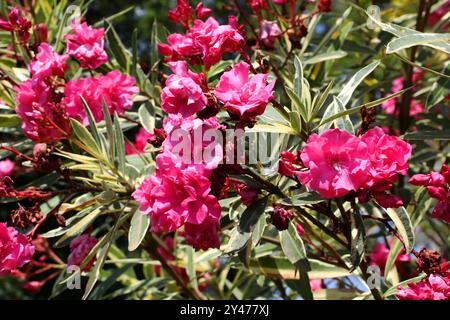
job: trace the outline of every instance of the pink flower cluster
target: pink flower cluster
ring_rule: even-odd
[[[8,15],[9,21],[4,20],[0,18],[0,29],[17,33],[21,43],[25,43],[29,41],[30,37],[30,30],[32,26],[31,22],[25,18],[22,17],[18,8],[12,7]]]
[[[174,231],[184,225],[185,237],[188,243],[199,249],[206,249],[212,247],[219,247],[220,243],[218,236],[219,222],[221,211],[217,198],[210,194],[211,190],[211,184],[209,177],[223,157],[221,148],[212,153],[212,158],[208,161],[194,162],[198,154],[203,154],[203,147],[207,141],[194,143],[194,138],[196,131],[201,133],[210,128],[218,129],[220,125],[214,117],[204,120],[192,117],[184,118],[180,115],[172,115],[164,121],[164,128],[168,137],[163,143],[163,152],[156,157],[157,169],[156,175],[148,177],[135,192],[132,196],[140,202],[140,210],[145,214],[149,214],[151,219],[153,232]],[[171,151],[178,147],[179,143],[184,143],[185,148],[181,154],[183,160]],[[174,133],[179,130],[188,134],[185,140],[180,142]],[[189,159],[184,157],[190,154]]]
[[[432,217],[450,223],[450,166],[443,164],[440,172],[432,172],[428,174],[417,174],[411,177],[408,183],[418,186],[424,186],[427,188],[429,195],[439,201],[435,207],[432,213]]]
[[[383,102],[381,106],[385,113],[390,114],[394,114],[398,115],[399,111],[396,105],[401,98],[397,97]],[[412,98],[410,108],[410,116],[417,116],[425,111],[424,107],[421,102]],[[406,77],[399,77],[392,81],[391,93],[395,93],[400,91],[404,89],[404,85],[406,81]],[[414,73],[412,80],[415,85],[423,78],[423,71],[420,69]]]
[[[104,39],[105,33],[103,28],[96,29],[88,26],[86,22],[80,23],[79,21],[73,20],[71,25],[73,34],[69,34],[65,36],[67,43],[67,53],[74,56],[81,63],[81,67],[84,68],[95,69],[102,65],[108,61],[108,57],[104,49]]]
[[[401,300],[450,300],[450,278],[447,274],[447,276],[436,274],[430,274],[428,277],[418,283],[409,283],[407,288],[399,287],[396,296]]]
[[[329,129],[319,135],[315,134],[310,137],[301,153],[301,159],[307,170],[300,170],[295,172],[299,180],[309,188],[318,192],[323,198],[335,198],[342,197],[353,191],[360,191],[360,201],[372,196],[384,207],[395,207],[401,205],[401,199],[385,192],[391,188],[396,179],[397,174],[406,175],[408,167],[408,160],[411,155],[411,146],[399,138],[385,134],[381,128],[377,127],[369,130],[360,138],[340,129]]]
[[[38,78],[44,78],[48,77],[55,76],[63,78],[67,66],[66,62],[69,56],[65,54],[66,55],[60,55],[54,52],[53,48],[47,43],[42,43],[38,49],[38,53],[35,58],[35,60],[30,63],[30,72],[33,77]]]
[[[88,121],[80,95],[84,98],[94,117],[95,121],[100,121],[104,119],[102,108],[103,99],[108,107],[110,114],[116,113],[120,115],[124,113],[126,109],[130,109],[133,104],[133,96],[140,91],[135,85],[136,82],[134,78],[119,71],[115,70],[105,75],[101,75],[94,77],[71,80],[66,84],[64,95],[63,102],[67,109],[67,113],[72,117],[83,122],[84,125],[88,125]]]
[[[18,268],[22,267],[22,266],[30,261],[34,253],[34,246],[31,245],[25,235],[18,233],[18,231],[11,227],[7,227],[6,223],[0,223],[0,275],[7,275]]]
[[[17,106],[16,111],[17,115],[22,118],[22,128],[27,136],[31,139],[37,142],[50,142],[65,139],[71,131],[69,121],[64,107],[61,105],[59,95],[55,91],[44,79],[38,78],[32,78],[21,83],[16,89],[17,92],[16,99]]]
[[[98,241],[95,237],[85,234],[79,236],[73,240],[72,240],[70,244],[70,248],[71,252],[68,258],[68,266],[81,266],[83,262],[89,254],[92,249],[98,242]],[[96,259],[95,255],[86,265],[83,269],[83,271],[89,272]]]
[[[207,69],[211,66],[219,62],[223,54],[238,51],[243,47],[245,41],[239,30],[236,17],[230,15],[229,20],[229,24],[225,25],[220,25],[217,20],[211,17],[204,21],[197,19],[193,21],[193,25],[189,28],[187,34],[171,34],[167,39],[168,44],[159,44],[158,47],[161,54],[169,57],[167,61],[177,61],[181,59],[186,59],[191,63],[201,63],[205,65]]]
[[[180,114],[184,117],[190,116],[204,109],[207,104],[207,99],[203,92],[202,87],[205,81],[203,74],[197,74],[188,70],[187,64],[184,60],[177,62],[170,62],[169,65],[171,69],[174,73],[167,80],[161,95],[161,106],[164,111],[171,114]]]
[[[249,80],[249,75],[250,65],[244,62],[240,62],[231,70],[224,73],[221,77],[216,89],[214,90],[214,94],[218,99],[224,103],[224,107],[229,113],[238,117],[243,122],[253,122],[257,116],[263,114],[268,103],[274,98],[273,91],[275,80],[268,84],[267,83],[268,74],[256,74]]]

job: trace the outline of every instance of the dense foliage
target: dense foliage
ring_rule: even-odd
[[[0,298],[151,299],[375,299],[450,300],[449,244],[450,202],[450,110],[449,106],[450,0],[427,0],[382,2],[317,0],[177,1],[170,8],[169,1],[142,2],[106,17],[103,1],[0,1]],[[149,17],[155,17],[148,31]]]

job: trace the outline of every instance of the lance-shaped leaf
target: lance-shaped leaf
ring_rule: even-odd
[[[386,53],[389,54],[396,52],[403,49],[409,48],[414,46],[432,44],[438,42],[448,42],[450,39],[450,34],[423,33],[418,34],[413,34],[404,36],[391,40],[387,45]],[[443,47],[443,51],[450,54],[450,50],[447,51],[448,48]]]
[[[352,267],[349,272],[353,272],[359,265],[364,257],[365,251],[365,227],[362,218],[358,212],[353,212],[350,214],[351,222],[351,257]]]
[[[320,195],[316,193],[310,192],[305,192],[291,197],[282,199],[278,201],[278,203],[287,206],[300,206],[319,203],[324,201],[324,199],[320,197]]]
[[[345,57],[348,53],[342,50],[338,50],[336,51],[328,52],[323,54],[315,55],[311,58],[305,60],[304,64],[306,65],[310,64],[314,64],[329,60],[334,60]]]
[[[128,235],[128,250],[133,251],[138,248],[145,236],[147,232],[150,225],[150,220],[148,215],[144,214],[137,209],[131,220],[130,227]]]
[[[224,250],[224,253],[228,254],[232,254],[241,251],[245,247],[249,240],[252,234],[254,228],[261,216],[264,212],[268,201],[267,197],[265,197],[256,201],[242,213],[239,223],[238,227],[234,229],[229,241],[227,245]]]
[[[390,218],[394,223],[402,239],[405,246],[406,253],[410,253],[413,248],[415,241],[415,236],[410,218],[408,213],[404,207],[397,208],[388,208],[384,210]]]
[[[303,241],[299,235],[292,221],[289,224],[289,225],[287,230],[280,231],[280,240],[282,249],[284,253],[291,263],[296,266],[299,270],[303,272],[307,272],[311,270],[306,254],[305,247]]]

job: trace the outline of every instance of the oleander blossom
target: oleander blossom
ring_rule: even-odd
[[[429,276],[418,283],[409,283],[407,288],[399,286],[396,296],[401,300],[450,300],[450,279],[448,275],[447,276],[435,274],[430,274]]]
[[[210,177],[212,172],[218,165],[223,157],[223,147],[219,144],[213,144],[209,157],[204,158],[203,155],[210,142],[201,134],[208,129],[216,130],[222,128],[215,117],[204,120],[192,117],[184,118],[179,114],[169,116],[164,122],[164,131],[168,134],[162,145],[162,152],[156,158],[156,165],[157,169],[155,174],[145,179],[132,195],[140,204],[140,212],[150,215],[152,232],[172,232],[184,226],[186,242],[197,249],[218,248],[220,244],[219,235],[219,224],[221,209],[217,198],[211,194],[211,184]],[[195,140],[197,135],[201,141]],[[196,130],[200,130],[198,135]]]
[[[15,163],[9,159],[5,159],[5,160],[0,161],[0,179],[6,177],[6,176],[10,176],[13,172],[15,167]]]
[[[41,79],[30,79],[23,82],[16,88],[16,101],[17,105],[16,112],[18,116],[22,119],[22,128],[27,136],[34,141],[39,142],[52,142],[65,139],[71,131],[70,124],[65,108],[59,102],[55,102],[58,98],[51,88]]]
[[[263,45],[267,48],[273,48],[276,40],[278,38],[282,35],[282,33],[276,21],[270,21],[264,20],[261,22],[260,29],[260,39]]]
[[[72,240],[70,244],[70,248],[71,252],[68,258],[68,266],[81,266],[83,262],[89,254],[93,247],[98,243],[98,239],[89,235],[85,234],[79,236],[73,240]],[[95,255],[86,265],[83,269],[83,271],[89,272],[96,259]]]
[[[395,136],[386,135],[380,127],[376,127],[369,130],[361,137],[361,141],[367,145],[368,149],[368,153],[371,164],[369,168],[370,179],[367,183],[368,187],[372,187],[378,183],[394,182],[397,174],[406,175],[408,170],[408,161],[411,155],[412,149],[411,145]]]
[[[30,262],[35,250],[34,246],[30,244],[26,236],[20,233],[12,227],[7,227],[6,223],[0,223],[0,276],[9,274],[29,262]]]
[[[173,232],[184,224],[187,223],[199,225],[205,222],[207,218],[217,221],[220,217],[220,206],[216,198],[210,194],[210,181],[205,176],[199,175],[195,169],[191,168],[183,170],[176,168],[172,168],[170,175],[164,174],[157,174],[146,179],[137,190],[133,193],[133,197],[140,202],[140,209],[143,214],[149,214],[152,222],[152,232]]]
[[[231,70],[224,73],[221,77],[217,87],[214,91],[214,95],[223,102],[226,110],[230,113],[239,116],[242,121],[254,121],[257,116],[263,114],[268,103],[274,98],[273,91],[275,80],[267,84],[267,79],[270,74],[256,74],[249,80],[249,75],[250,65],[244,62],[240,62]]]
[[[219,130],[224,129],[215,116],[207,119],[202,119],[190,117],[184,118],[180,115],[172,115],[164,120],[164,131],[168,134],[162,145],[164,152],[157,156],[156,161],[159,169],[163,172],[170,171],[172,165],[182,169],[193,167],[202,175],[209,177],[211,173],[223,160],[223,148],[222,141],[216,139],[215,134],[219,134]]]
[[[167,39],[168,44],[159,44],[158,48],[161,54],[169,57],[167,61],[175,61],[183,59],[187,59],[192,63],[204,63],[207,70],[214,64],[218,63],[222,59],[223,54],[238,51],[244,46],[245,40],[238,30],[237,17],[230,16],[228,25],[220,25],[216,19],[211,17],[204,21],[198,19],[194,20],[193,25],[188,31],[186,35],[180,34],[170,34]]]
[[[409,181],[410,184],[418,186],[426,186],[429,196],[438,200],[439,200],[432,213],[432,218],[439,219],[445,222],[450,223],[450,166],[443,164],[440,172],[431,172],[428,174],[417,174],[412,176]]]
[[[81,121],[85,125],[89,124],[80,95],[84,98],[91,111],[96,122],[103,120],[104,116],[102,109],[103,100],[105,101],[111,115],[117,112],[118,115],[122,115],[126,110],[131,108],[133,104],[133,96],[140,91],[135,85],[136,82],[134,78],[119,71],[115,70],[105,75],[100,75],[96,78],[83,78],[69,81],[66,86],[63,101],[67,109],[68,114],[72,117]]]
[[[301,182],[309,188],[316,191],[324,198],[335,198],[345,196],[348,192],[358,190],[367,180],[367,171],[370,167],[370,163],[367,145],[356,137],[340,129],[329,129],[319,135],[315,134],[310,136],[304,148],[301,153],[301,158],[307,171],[297,171],[296,175]]]
[[[201,74],[196,74],[188,70],[187,63],[183,61],[169,63],[170,68],[174,73],[167,80],[161,95],[161,108],[168,113],[175,114],[180,114],[184,117],[188,117],[204,109],[207,103],[207,99],[203,93],[201,86],[202,81],[205,77]]]
[[[108,61],[108,57],[104,49],[104,39],[105,33],[103,28],[96,29],[88,26],[86,22],[81,23],[73,19],[71,26],[73,34],[64,35],[67,42],[67,54],[73,55],[80,63],[82,68],[96,69]]]
[[[63,77],[67,66],[66,62],[68,58],[68,54],[60,55],[54,52],[53,48],[47,43],[43,43],[38,47],[38,52],[35,59],[30,63],[29,67],[32,77],[37,78],[42,78],[54,76]]]

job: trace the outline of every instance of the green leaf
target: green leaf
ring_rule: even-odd
[[[76,120],[72,118],[70,120],[73,133],[77,139],[87,147],[87,151],[93,155],[95,156],[100,154],[100,148],[98,144],[96,142],[92,135],[81,123]]]
[[[406,253],[409,254],[413,248],[415,241],[415,237],[411,221],[408,213],[404,207],[397,208],[388,208],[384,210],[390,218],[394,223],[397,229],[403,240],[405,247]]]
[[[346,106],[352,97],[355,90],[366,77],[376,68],[377,68],[381,61],[375,61],[370,64],[359,70],[345,85],[342,89],[338,96],[342,103],[344,107]]]
[[[253,273],[285,279],[298,280],[299,273],[298,270],[288,259],[279,257],[266,256],[250,260],[250,268]],[[314,259],[308,259],[312,270],[307,273],[311,279],[322,279],[331,278],[346,277],[350,275],[349,271],[345,269]]]
[[[450,34],[423,33],[419,33],[415,34],[412,34],[393,39],[387,44],[386,53],[389,54],[396,52],[400,50],[420,45],[427,45],[435,43],[444,42],[448,42],[450,39]],[[440,50],[450,54],[450,48],[444,47],[443,48],[439,48]]]
[[[118,63],[127,73],[130,69],[131,62],[130,61],[130,54],[126,51],[125,47],[119,37],[117,33],[113,27],[109,22],[105,21],[105,29],[107,29],[106,37],[108,41],[110,49],[114,57]]]
[[[300,116],[298,112],[296,111],[290,111],[289,114],[290,121],[291,125],[291,127],[295,130],[300,134],[302,131],[302,124]]]
[[[282,249],[284,253],[291,263],[296,266],[299,270],[303,272],[307,272],[311,270],[307,257],[303,241],[298,234],[296,229],[292,221],[289,224],[288,229],[279,232],[280,236],[280,240]]]
[[[359,265],[364,257],[365,251],[365,227],[362,218],[358,212],[353,212],[350,214],[351,222],[351,257],[352,267],[349,272],[353,272]]]
[[[116,159],[118,163],[118,169],[123,173],[125,173],[126,161],[125,144],[123,132],[120,125],[120,121],[118,116],[116,113],[114,116],[114,133],[116,149]]]
[[[366,13],[370,20],[379,26],[383,31],[388,32],[400,38],[409,35],[419,35],[424,34],[416,30],[409,28],[404,27],[390,23],[382,23],[379,19],[379,17],[373,16],[363,9],[352,3],[351,5]],[[425,43],[423,45],[439,50],[446,52],[450,52],[450,44],[443,41],[439,42]]]
[[[313,57],[306,60],[304,62],[305,65],[312,64],[316,64],[325,61],[330,60],[334,60],[342,58],[346,56],[347,54],[348,53],[342,50],[338,50],[336,51],[328,52],[323,54],[315,55]]]
[[[290,98],[292,103],[293,109],[297,110],[305,121],[308,121],[307,111],[304,105],[301,101],[300,99],[294,91],[290,88],[286,86],[286,92]]]
[[[66,240],[82,233],[97,217],[101,212],[100,208],[96,208],[89,213],[79,221],[67,230],[61,238],[55,243],[55,247],[57,247],[63,243]]]
[[[154,109],[150,102],[141,105],[138,111],[139,119],[141,124],[148,133],[153,133],[155,126],[155,122]]]
[[[408,279],[399,283],[392,287],[387,290],[386,291],[383,295],[384,298],[391,296],[397,293],[399,285],[400,286],[405,287],[410,283],[415,283],[419,282],[428,276],[424,273],[422,273],[422,274],[416,277]]]
[[[356,133],[354,127],[353,129],[353,124],[351,120],[349,115],[346,114],[342,116],[338,118],[337,118],[333,121],[334,123],[335,128],[338,128],[346,131],[352,134]],[[333,105],[334,110],[334,114],[339,114],[343,112],[345,112],[346,109],[345,109],[344,105],[339,97],[333,97],[334,100]],[[328,126],[323,126],[322,130],[327,127]],[[331,109],[333,108],[328,108]]]
[[[18,115],[14,114],[0,114],[0,127],[5,128],[19,127],[20,126],[22,122],[20,117]]]
[[[187,246],[186,250],[187,260],[187,267],[186,272],[188,276],[190,281],[190,285],[194,288],[197,289],[198,285],[197,281],[195,265],[195,253],[194,249],[190,246]]]
[[[148,229],[150,225],[150,220],[148,215],[144,214],[138,210],[133,214],[131,221],[128,236],[128,250],[133,251],[137,249],[141,243],[147,233]]]
[[[324,199],[320,197],[320,195],[316,193],[310,192],[304,192],[304,193],[293,196],[289,198],[285,198],[278,201],[279,204],[287,206],[300,206],[319,203],[324,201]]]
[[[450,140],[450,130],[432,131],[428,131],[426,131],[412,132],[405,133],[402,137],[402,139],[407,140],[417,140],[421,141],[426,140]]]
[[[254,228],[261,216],[264,212],[269,198],[265,197],[256,201],[242,213],[239,223],[238,227],[234,229],[229,241],[225,249],[224,248],[224,253],[228,254],[232,254],[241,251],[245,247],[251,236]]]

